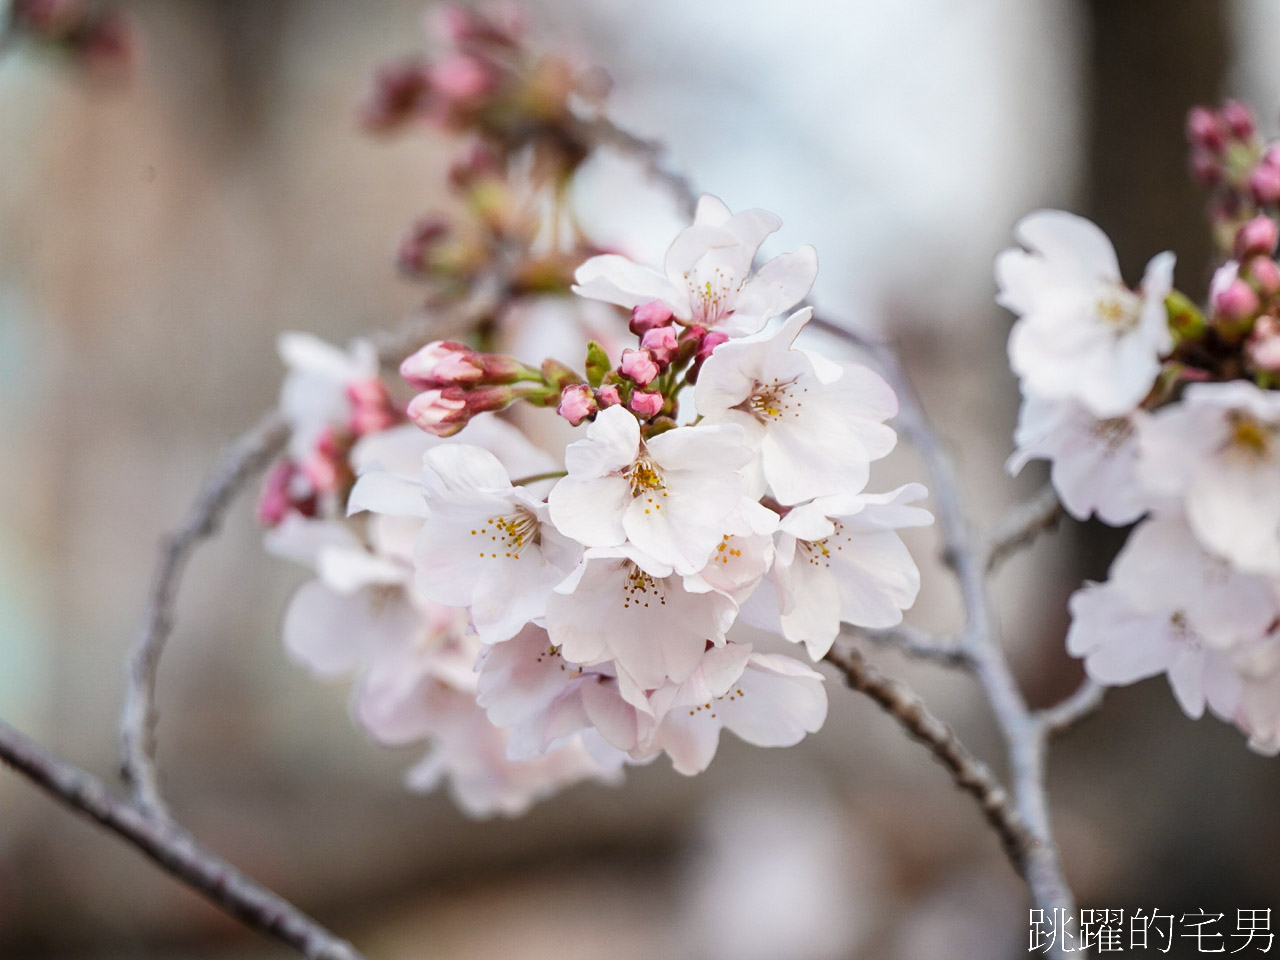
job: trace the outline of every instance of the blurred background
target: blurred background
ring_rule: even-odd
[[[0,59],[0,557],[0,715],[96,773],[113,778],[123,655],[135,635],[158,538],[177,521],[220,448],[275,402],[281,373],[273,343],[280,330],[307,329],[336,341],[396,323],[421,295],[394,275],[393,246],[411,219],[439,204],[453,144],[438,134],[375,141],[357,130],[353,110],[373,63],[421,48],[422,0],[140,0],[126,4],[145,37],[144,68],[130,85],[102,89],[60,63],[19,49]],[[665,958],[816,960],[1023,956],[1027,934],[1025,894],[970,800],[882,714],[833,680],[827,727],[791,751],[759,751],[726,736],[709,772],[686,780],[662,762],[629,772],[625,787],[579,786],[514,821],[469,822],[444,794],[418,797],[401,788],[402,770],[417,754],[374,747],[348,722],[345,685],[322,686],[285,658],[278,636],[282,609],[304,573],[263,554],[247,498],[190,569],[161,679],[161,757],[174,810],[199,838],[382,960]],[[1270,136],[1280,123],[1280,6],[1265,0],[906,0],[700,0],[544,0],[528,7],[535,36],[610,70],[614,118],[670,144],[672,162],[735,209],[760,205],[784,217],[776,250],[815,242],[824,266],[813,294],[829,311],[898,335],[927,406],[957,454],[978,524],[991,525],[1043,478],[1004,476],[1018,397],[1003,351],[1010,318],[992,304],[991,262],[1022,213],[1049,204],[1092,216],[1113,238],[1131,280],[1154,252],[1176,248],[1180,288],[1202,295],[1210,261],[1200,193],[1186,180],[1181,124],[1187,107],[1233,95],[1254,103]],[[1185,910],[1280,906],[1280,764],[1249,754],[1239,733],[1213,720],[1186,721],[1162,680],[1111,692],[1101,713],[1052,748],[1052,797],[1067,871],[1084,906]],[[7,960],[280,959],[289,953],[239,928],[125,848],[0,771],[0,956]],[[1075,525],[1008,565],[997,585],[1010,652],[1032,704],[1044,705],[1075,688],[1081,671],[1062,651],[1066,598],[1084,576],[1102,577],[1119,540],[1114,531]],[[881,653],[884,669],[910,680],[978,753],[998,762],[1001,744],[969,680]],[[912,622],[947,630],[959,607],[927,534],[912,541],[926,579]],[[641,227],[638,247],[671,236],[670,212],[639,209],[598,186],[589,221],[618,231],[624,211]],[[879,489],[919,476],[912,454],[902,450],[873,474]]]

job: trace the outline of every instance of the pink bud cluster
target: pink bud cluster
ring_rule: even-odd
[[[462,430],[473,417],[481,413],[501,410],[521,398],[541,403],[549,392],[558,394],[562,387],[563,374],[549,365],[540,370],[525,365],[508,356],[478,352],[463,344],[451,341],[436,341],[426,345],[401,363],[400,374],[418,393],[408,406],[407,417],[419,428],[435,436],[448,437]]]
[[[629,328],[639,339],[639,348],[624,348],[619,364],[601,377],[598,384],[575,383],[563,388],[558,413],[575,426],[594,417],[602,409],[622,403],[642,421],[654,421],[661,417],[664,428],[675,423],[676,395],[682,386],[695,383],[702,365],[716,347],[728,339],[724,332],[707,330],[701,326],[678,326],[670,308],[660,300],[634,307]]]

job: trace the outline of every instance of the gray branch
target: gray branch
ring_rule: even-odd
[[[187,563],[198,545],[216,533],[235,494],[283,449],[288,439],[288,427],[274,410],[227,449],[188,511],[182,526],[163,542],[139,638],[132,649],[127,665],[125,698],[121,716],[120,743],[123,776],[132,787],[135,800],[142,809],[161,815],[166,814],[156,768],[156,683],[160,658],[173,627],[175,598]]]
[[[60,803],[118,835],[180,881],[246,925],[285,943],[310,960],[364,960],[361,954],[283,898],[253,880],[202,845],[156,808],[118,798],[97,777],[65,762],[16,729],[0,719],[0,759]]]
[[[985,548],[986,555],[985,564],[988,573],[993,573],[1006,560],[1019,551],[1029,546],[1042,534],[1054,530],[1064,515],[1064,510],[1057,494],[1051,485],[1047,484],[1030,499],[1014,510],[991,537]]]

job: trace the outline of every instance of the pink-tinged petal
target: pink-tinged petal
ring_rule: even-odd
[[[1198,719],[1203,716],[1206,702],[1204,681],[1205,667],[1205,655],[1202,651],[1185,648],[1177,653],[1168,669],[1169,683],[1180,706],[1190,719]]]
[[[1015,233],[1025,246],[1040,253],[1057,268],[1083,280],[1104,280],[1119,281],[1121,276],[1114,248],[1106,234],[1088,219],[1063,211],[1055,210],[1039,210],[1021,219],[1015,227]]]
[[[664,271],[669,282],[677,289],[684,288],[687,275],[701,259],[713,250],[736,246],[739,242],[738,236],[721,226],[696,223],[680,231],[664,256]]]
[[[317,559],[317,571],[322,581],[338,593],[349,594],[366,587],[402,586],[408,581],[410,572],[408,568],[392,559],[375,555],[363,549],[328,548],[321,551]]]
[[[506,470],[496,456],[483,448],[459,443],[446,443],[430,449],[423,457],[422,481],[429,504],[450,503],[469,504],[480,500],[506,497],[511,492],[511,482]]]
[[[372,654],[377,637],[384,632],[395,634],[413,629],[414,613],[404,602],[394,602],[381,606],[375,603],[373,595],[364,592],[341,596],[318,580],[306,583],[296,592],[286,612],[283,629],[285,649],[293,659],[321,676],[332,677],[352,672],[364,664]]]
[[[527,627],[508,642],[492,645],[483,653],[477,684],[477,703],[486,710],[491,722],[498,726],[509,727],[522,723],[547,708],[566,687],[568,676],[563,658],[554,650],[545,631],[535,627]]]
[[[1140,323],[1146,340],[1162,355],[1169,353],[1174,347],[1172,334],[1169,328],[1168,315],[1164,300],[1173,288],[1173,275],[1177,257],[1173,252],[1167,251],[1153,257],[1146,267],[1142,283],[1143,303]]]
[[[681,707],[677,709],[663,721],[661,732],[662,747],[669,756],[676,771],[688,777],[705,771],[714,757],[718,746],[721,724],[705,707],[700,713],[694,708],[685,708],[681,716]],[[694,715],[688,716],[691,711]]]
[[[816,250],[811,245],[805,245],[793,252],[781,254],[766,263],[748,280],[739,293],[734,314],[718,327],[734,336],[755,333],[765,321],[785,312],[807,296],[817,275],[818,265]],[[739,329],[735,322],[739,317],[758,318],[759,322],[754,324],[754,329]]]
[[[320,554],[327,549],[335,548],[359,551],[364,549],[360,539],[347,524],[339,521],[310,519],[291,512],[276,526],[265,532],[263,545],[272,554],[315,569],[318,563]]]
[[[802,554],[791,567],[786,582],[793,602],[781,615],[783,634],[790,641],[804,643],[810,656],[816,661],[826,655],[839,632],[841,605],[839,585],[834,574],[827,568],[810,565]]]
[[[428,511],[422,487],[415,479],[381,470],[371,470],[358,478],[348,497],[347,512],[349,516],[366,511],[393,516],[416,517],[427,517]]]
[[[1046,291],[1054,289],[1059,281],[1043,257],[1018,249],[1008,249],[998,255],[995,262],[995,274],[998,290],[996,301],[999,305],[1019,315],[1031,313]]]
[[[583,707],[591,724],[609,744],[620,750],[629,751],[636,748],[639,734],[636,710],[620,696],[615,682],[606,678],[584,679],[581,689]]]
[[[726,728],[748,743],[762,747],[785,747],[797,744],[806,734],[818,732],[825,721],[828,703],[822,676],[795,659],[781,655],[753,654],[740,680],[717,704],[717,710]]]
[[[635,461],[640,446],[640,427],[635,416],[620,406],[611,406],[600,412],[595,420],[587,429],[587,437],[571,444],[565,449],[565,465],[570,477],[581,480],[588,480],[619,471],[629,466]]]
[[[666,303],[680,319],[689,319],[687,296],[676,288],[667,277],[656,271],[639,265],[620,255],[608,254],[590,258],[575,271],[574,293],[587,298],[601,300],[628,308],[632,308],[656,300]]]
[[[552,523],[564,535],[586,546],[599,547],[620,545],[626,540],[626,534],[623,525],[623,517],[632,500],[630,484],[624,477],[617,476],[586,480],[578,480],[572,477],[562,478],[551,491],[548,501]]]

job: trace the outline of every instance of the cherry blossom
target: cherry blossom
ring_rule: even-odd
[[[814,661],[824,657],[837,636],[841,622],[874,629],[901,623],[902,611],[914,603],[920,584],[918,568],[895,530],[931,524],[932,516],[922,508],[910,506],[927,495],[923,485],[910,484],[883,495],[857,494],[820,498],[791,510],[781,519],[773,577],[777,592],[777,623],[787,640],[804,643]]]
[[[672,565],[679,573],[695,573],[704,566],[723,533],[723,520],[740,505],[742,482],[737,471],[749,461],[752,453],[744,447],[741,428],[733,425],[681,427],[643,441],[637,417],[619,405],[602,410],[587,430],[587,437],[570,445],[565,452],[566,477],[558,482],[549,495],[550,515],[559,531],[589,547],[614,547],[628,541],[660,562]]]
[[[1042,210],[1024,217],[1016,226],[1017,237],[1029,250],[1009,249],[996,258],[996,275],[1000,290],[996,301],[1019,316],[1009,338],[1010,362],[1030,393],[1050,399],[1076,399],[1101,420],[1123,415],[1136,408],[1151,388],[1159,372],[1161,358],[1173,349],[1164,302],[1172,287],[1173,253],[1161,253],[1148,264],[1140,292],[1123,285],[1114,249],[1100,229],[1083,218],[1062,211]]]
[[[1203,544],[1247,572],[1280,574],[1280,393],[1265,391],[1245,381],[1202,383],[1189,385],[1181,402],[1157,411],[1142,434],[1139,470],[1142,481],[1156,494],[1183,500],[1189,524]]]
[[[576,294],[632,308],[658,300],[682,322],[717,329],[733,337],[759,331],[769,318],[782,314],[806,297],[817,273],[817,258],[813,247],[806,245],[791,253],[779,255],[751,273],[752,264],[763,241],[782,225],[777,216],[758,209],[733,215],[720,199],[705,194],[698,203],[693,224],[680,233],[667,251],[662,272],[643,267],[618,254],[607,254],[591,258],[576,270]]]
[[[782,504],[793,504],[819,496],[859,492],[868,482],[870,462],[889,454],[896,442],[896,433],[882,422],[898,413],[896,396],[880,376],[863,366],[816,364],[810,355],[793,347],[793,342],[813,314],[811,308],[795,312],[777,333],[763,340],[728,342],[717,348],[703,366],[695,392],[695,405],[707,424],[733,424],[743,429],[749,443],[760,452],[760,466],[771,493]]]
[[[509,639],[526,623],[544,616],[548,594],[576,565],[581,548],[550,526],[547,505],[522,487],[514,487],[498,458],[482,448],[463,444],[443,444],[425,453],[423,483],[428,511],[415,551],[418,589],[435,601],[469,608],[476,632],[487,643]]]
[[[1095,513],[1101,521],[1114,526],[1124,526],[1138,519],[1151,507],[1151,497],[1137,479],[1138,437],[1149,417],[1143,410],[1100,420],[1075,399],[1051,400],[1027,394],[1023,401],[1014,438],[1016,451],[1007,464],[1011,474],[1017,475],[1030,459],[1050,460],[1050,480],[1068,514],[1082,521]]]

